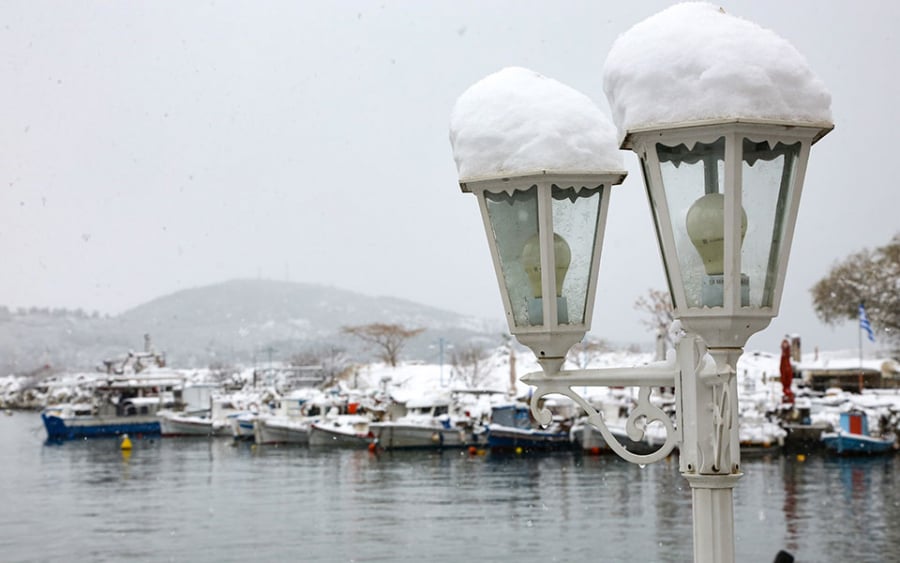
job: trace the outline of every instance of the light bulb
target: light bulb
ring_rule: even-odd
[[[718,193],[710,193],[701,197],[689,208],[686,218],[686,227],[689,238],[701,257],[707,276],[722,275],[724,270],[724,194]],[[741,243],[743,243],[747,228],[747,216],[742,207],[741,234]]]
[[[528,277],[530,287],[532,291],[532,296],[537,299],[542,297],[542,275],[540,253],[540,243],[539,234],[536,234],[525,243],[521,256],[522,264]],[[557,297],[561,296],[563,283],[571,261],[571,252],[568,243],[559,235],[553,232],[555,263],[556,293]]]

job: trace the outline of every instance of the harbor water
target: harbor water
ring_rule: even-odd
[[[677,458],[644,467],[633,466],[613,456],[549,455],[473,455],[460,451],[399,453],[254,446],[225,439],[135,439],[129,456],[113,438],[45,445],[45,433],[38,414],[19,412],[0,417],[0,499],[0,560],[5,562],[58,561],[259,561],[374,562],[545,561],[684,562],[692,559],[691,493],[678,471]],[[737,561],[769,563],[781,548],[793,554],[798,562],[900,562],[900,455],[841,460],[823,455],[747,457],[743,461],[744,474],[734,494]]]

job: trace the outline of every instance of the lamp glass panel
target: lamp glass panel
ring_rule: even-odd
[[[680,308],[681,298],[673,289],[673,286],[671,282],[669,266],[664,248],[658,207],[655,199],[653,190],[650,189],[652,177],[648,169],[648,164],[645,158],[641,158],[641,169],[645,186],[651,206],[652,217],[660,248],[667,283],[671,300],[675,309]]]
[[[516,190],[511,194],[504,192],[484,192],[486,207],[503,279],[509,300],[509,311],[516,327],[525,327],[543,324],[543,319],[529,316],[529,310],[534,311],[535,289],[528,276],[523,258],[523,252],[527,244],[538,255],[530,257],[532,262],[535,258],[540,264],[540,249],[533,246],[538,234],[538,189],[536,185],[524,190]]]
[[[665,196],[673,232],[675,256],[667,256],[666,261],[678,261],[685,293],[683,307],[722,306],[723,270],[721,263],[724,257],[724,172],[725,138],[721,137],[710,143],[696,143],[692,146],[681,144],[672,147],[657,142],[656,147]],[[690,209],[701,203],[710,204],[700,213],[692,212],[693,233],[688,232],[688,217]],[[679,304],[677,297],[673,296],[674,303]],[[673,275],[669,269],[667,276]]]
[[[749,281],[749,307],[771,307],[774,301],[783,240],[785,235],[787,215],[793,195],[801,143],[788,144],[752,141],[744,138],[743,142],[742,185],[742,205],[747,215],[747,229],[741,251],[742,273]]]
[[[555,259],[557,270],[557,303],[559,324],[585,324],[586,307],[598,225],[598,219],[603,193],[603,186],[592,188],[569,187],[565,189],[555,185],[551,188],[553,225],[555,236]],[[561,251],[568,256],[560,256]],[[569,265],[564,268],[566,261]]]

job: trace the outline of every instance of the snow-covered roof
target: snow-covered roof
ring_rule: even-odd
[[[615,129],[607,116],[585,95],[555,80],[521,67],[509,67],[488,76],[468,88],[458,99],[452,111],[450,121],[450,138],[460,180],[521,175],[549,171],[603,173],[624,171],[623,158],[618,148]]]
[[[800,371],[836,371],[859,370],[866,370],[878,372],[885,374],[893,374],[900,373],[900,367],[896,361],[888,358],[868,358],[861,361],[857,358],[823,358],[818,360],[806,361],[795,364],[795,370]]]
[[[678,123],[725,119],[753,119],[816,124],[831,124],[831,96],[822,81],[813,74],[804,57],[790,43],[773,32],[749,21],[725,13],[722,8],[706,2],[689,2],[675,5],[637,24],[616,39],[607,58],[603,72],[604,89],[621,139],[631,130]]]

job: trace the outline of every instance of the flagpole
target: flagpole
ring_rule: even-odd
[[[858,321],[858,335],[859,357],[859,365],[862,370],[863,364],[863,338],[862,334],[863,330],[862,323]]]

